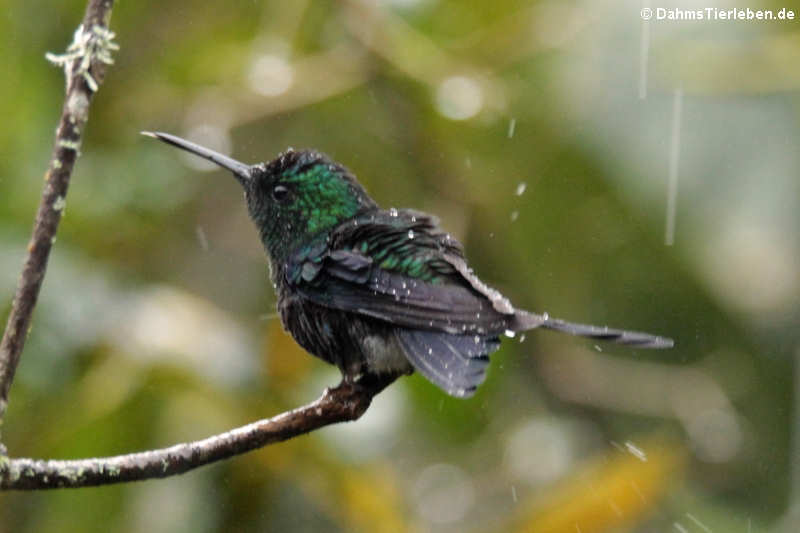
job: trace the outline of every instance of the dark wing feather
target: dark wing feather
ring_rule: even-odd
[[[438,230],[435,219],[421,213],[406,210],[396,212],[376,211],[350,221],[335,229],[326,241],[326,248],[313,243],[299,251],[290,260],[286,268],[288,282],[299,295],[326,307],[373,317],[400,327],[437,331],[454,334],[498,335],[514,325],[514,310],[510,303],[497,292],[485,286],[467,269],[459,243]]]
[[[452,396],[463,397],[472,396],[479,385],[485,380],[486,370],[489,364],[489,355],[499,348],[499,339],[495,337],[468,335],[455,335],[430,331],[397,329],[396,336],[408,359],[417,371]]]

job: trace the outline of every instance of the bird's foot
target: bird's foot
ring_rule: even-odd
[[[394,374],[381,374],[359,373],[357,374],[344,374],[343,378],[342,385],[367,391],[374,395],[380,392],[396,380],[398,376]]]

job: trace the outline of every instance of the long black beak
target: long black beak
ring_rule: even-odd
[[[204,158],[232,172],[237,179],[244,185],[252,179],[252,167],[212,150],[206,148],[176,136],[170,134],[159,132],[142,131],[141,134],[158,139],[169,144]]]

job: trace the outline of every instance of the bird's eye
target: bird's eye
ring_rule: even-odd
[[[283,202],[287,200],[290,196],[290,192],[289,188],[283,185],[275,185],[272,190],[272,197],[275,201],[279,202]]]

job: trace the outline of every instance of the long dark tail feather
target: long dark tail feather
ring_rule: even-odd
[[[568,334],[643,348],[661,349],[673,347],[674,343],[672,339],[642,332],[630,331],[577,323],[573,323],[550,317],[546,314],[537,314],[517,309],[515,316],[515,320],[512,326],[514,331],[523,331],[539,327],[563,332]]]

